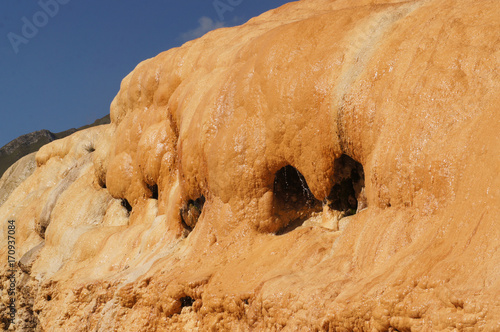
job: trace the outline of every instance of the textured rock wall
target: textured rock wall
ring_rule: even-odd
[[[292,3],[253,19],[243,26],[213,31],[202,38],[143,62],[125,78],[111,106],[111,124],[86,130],[43,147],[36,155],[37,168],[33,175],[19,185],[0,208],[0,220],[14,219],[18,222],[20,311],[17,327],[52,331],[259,330],[432,330],[500,330],[500,223],[500,120],[499,113],[500,5],[499,1],[329,1],[311,0]],[[2,265],[6,260],[6,225],[0,233]]]

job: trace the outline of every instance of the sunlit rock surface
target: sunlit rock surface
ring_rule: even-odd
[[[339,1],[303,0],[266,13],[239,27],[216,30],[197,40],[142,62],[124,81],[111,106],[111,124],[92,128],[44,146],[36,155],[37,170],[13,191],[0,208],[1,232],[2,306],[6,304],[7,219],[16,219],[18,274],[18,329],[52,331],[270,330],[405,331],[500,331],[500,101],[500,3],[496,1]],[[2,307],[0,319],[6,328],[6,307]]]

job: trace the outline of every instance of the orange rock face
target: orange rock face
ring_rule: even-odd
[[[44,146],[37,154],[37,171],[16,188],[0,208],[2,267],[7,261],[7,222],[10,218],[17,222],[18,294],[17,328],[57,331],[267,330],[396,331],[500,331],[500,93],[500,3],[496,1],[302,0],[264,14],[239,27],[221,29],[145,61],[125,78],[111,106],[111,124],[90,129]],[[2,304],[7,305],[7,268],[2,269]]]

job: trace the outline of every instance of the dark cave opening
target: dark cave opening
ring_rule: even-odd
[[[181,307],[182,308],[187,307],[191,307],[195,301],[195,300],[188,296],[186,296],[181,298],[180,297]]]
[[[183,226],[187,229],[191,231],[195,226],[201,214],[205,202],[205,198],[203,195],[198,198],[194,200],[190,200],[181,207],[180,212],[181,219]]]
[[[316,199],[311,192],[304,177],[297,169],[290,165],[287,165],[279,170],[276,174],[274,182],[274,195],[278,201],[286,205],[292,205],[301,204],[312,205]]]
[[[151,194],[150,198],[158,200],[159,195],[158,190],[158,185],[156,184],[152,185],[148,185],[148,189],[150,190]]]
[[[366,207],[366,199],[364,196],[365,179],[363,166],[359,162],[344,154],[335,160],[334,169],[334,175],[335,183],[325,201],[332,210],[343,211],[346,216],[354,214]]]
[[[273,207],[275,217],[279,219],[281,224],[286,225],[275,234],[279,235],[286,234],[300,226],[315,213],[323,211],[323,206],[326,205],[332,210],[340,211],[339,217],[353,215],[367,206],[366,199],[364,192],[365,181],[364,170],[362,164],[344,154],[335,160],[333,177],[335,181],[333,186],[328,196],[322,202],[316,199],[310,190],[304,177],[297,169],[290,165],[281,168],[276,174],[273,186],[274,198],[274,203]]]
[[[310,217],[312,213],[321,211],[322,205],[320,201],[316,199],[310,190],[304,177],[294,166],[288,165],[279,170],[276,174],[273,186],[274,198],[274,212],[275,216],[285,223],[286,227],[279,231],[277,234],[284,234],[300,226],[306,219]]]

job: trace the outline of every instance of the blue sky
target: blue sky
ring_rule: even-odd
[[[1,112],[0,129],[0,147],[22,134],[43,129],[58,132],[88,124],[109,113],[109,105],[119,89],[121,80],[140,62],[170,48],[182,45],[186,41],[214,28],[242,24],[252,17],[291,1],[283,0],[143,0],[0,0],[0,108]]]

